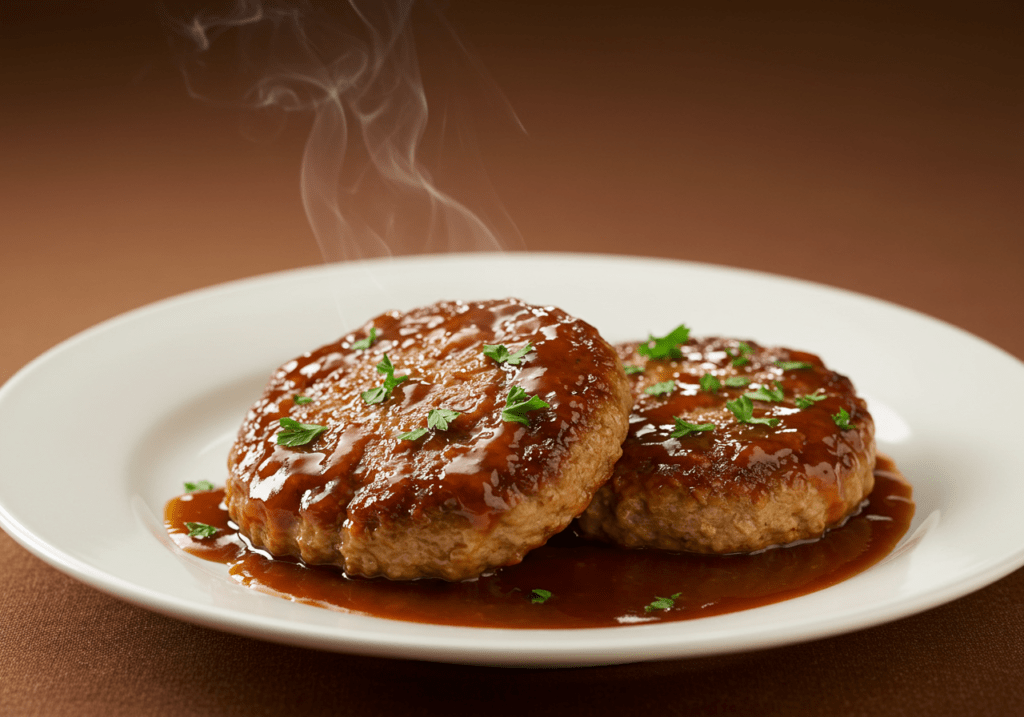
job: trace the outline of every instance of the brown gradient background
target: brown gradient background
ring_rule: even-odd
[[[1024,358],[1024,54],[1014,5],[964,3],[960,10],[902,4],[701,3],[698,9],[642,1],[631,10],[590,2],[466,2],[451,2],[447,15],[517,111],[528,134],[520,134],[496,112],[478,122],[478,149],[494,187],[530,250],[603,252],[704,261],[810,279],[888,299],[946,320]],[[846,715],[1024,714],[1024,570],[954,603],[885,626],[807,644],[727,657],[576,670],[514,671],[352,657],[273,645],[198,628],[121,603],[53,571],[0,532],[0,715],[105,715],[677,714]],[[47,348],[96,322],[155,300],[214,283],[321,261],[298,196],[298,167],[306,127],[295,122],[273,141],[244,139],[239,114],[187,98],[156,17],[145,3],[64,3],[4,2],[0,18],[0,382]],[[41,497],[60,486],[39,485]]]

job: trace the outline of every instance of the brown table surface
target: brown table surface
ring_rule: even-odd
[[[451,86],[469,87],[463,107],[476,119],[474,145],[495,192],[523,236],[509,247],[645,255],[747,267],[826,283],[890,300],[961,326],[1020,358],[1024,356],[1024,53],[1012,4],[964,4],[961,9],[860,4],[640,3],[634,7],[577,2],[453,2],[445,13],[494,84],[489,91],[463,62]],[[601,668],[520,671],[365,658],[281,646],[200,628],[136,608],[65,577],[0,533],[0,715],[513,714],[1024,714],[1024,570],[952,603],[896,622],[839,637],[747,654]],[[0,381],[47,348],[97,322],[149,302],[215,283],[322,261],[298,198],[299,161],[309,121],[295,120],[276,136],[234,110],[189,99],[164,32],[145,3],[23,3],[4,5],[0,41]],[[500,108],[499,87],[527,131],[521,134]],[[424,67],[442,66],[443,51],[424,42]],[[54,486],[43,476],[1,475],[0,481],[42,479],[41,497]],[[455,108],[460,95],[439,90],[437,96]]]

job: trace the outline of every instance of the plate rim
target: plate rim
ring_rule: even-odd
[[[436,626],[459,639],[439,640],[435,639],[410,640],[410,636],[352,634],[343,645],[317,638],[312,625],[296,624],[207,604],[182,611],[181,598],[171,597],[99,569],[46,542],[23,525],[0,502],[0,527],[24,548],[58,570],[102,592],[150,610],[196,624],[281,643],[383,657],[401,657],[459,663],[520,666],[604,664],[676,657],[696,657],[787,645],[866,628],[915,614],[958,598],[1001,579],[1024,564],[1024,549],[1008,555],[947,590],[900,602],[897,609],[871,616],[853,615],[828,627],[812,622],[783,640],[769,636],[738,646],[728,641],[679,654],[672,649],[673,638],[651,639],[649,625],[571,630],[577,635],[612,632],[638,636],[617,649],[618,655],[575,655],[570,660],[562,651],[539,647],[515,640],[503,645],[504,658],[496,660],[492,648],[480,647],[480,632],[492,632],[491,628]],[[421,262],[523,261],[527,262],[576,261],[659,263],[695,271],[759,276],[793,285],[802,285],[873,303],[885,309],[898,311],[914,319],[933,323],[997,353],[1024,368],[1024,362],[995,344],[941,319],[887,300],[818,282],[761,271],[703,262],[623,255],[553,252],[438,254],[313,265],[245,277],[203,287],[145,304],[97,323],[56,344],[20,368],[0,388],[0,413],[9,394],[57,355],[74,350],[77,345],[118,327],[181,304],[204,301],[229,292],[265,289],[274,283],[294,281],[298,277],[343,272],[386,262],[416,263]],[[500,632],[526,636],[565,635],[565,630],[496,629]],[[622,650],[643,648],[659,647],[649,654],[624,656]],[[446,649],[458,650],[456,654],[437,654]]]

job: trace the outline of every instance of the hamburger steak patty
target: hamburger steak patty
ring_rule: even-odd
[[[471,303],[445,302],[404,313],[385,312],[354,333],[285,364],[273,376],[261,399],[249,410],[230,454],[226,501],[231,516],[251,542],[277,556],[293,555],[308,563],[335,563],[351,575],[408,579],[432,577],[461,581],[491,568],[516,563],[581,513],[610,474],[627,431],[632,394],[617,355],[592,326],[555,308],[542,308],[511,299]],[[279,445],[280,418],[327,428],[303,446]],[[550,405],[520,413],[529,424],[502,419],[513,386]],[[367,403],[362,395],[384,384],[386,368],[378,368],[386,354],[396,379],[408,376],[378,403]],[[398,436],[426,427],[432,408],[459,412],[446,428],[436,425],[411,441]],[[513,359],[503,363],[482,353],[485,344],[506,346]],[[529,344],[533,347],[521,358],[514,355]]]
[[[644,368],[630,377],[636,402],[631,416],[629,433],[611,480],[601,488],[577,524],[584,535],[632,548],[644,547],[703,553],[747,552],[818,536],[856,511],[873,487],[875,454],[873,421],[848,378],[826,368],[816,355],[722,338],[688,340],[677,348],[680,358],[648,359],[637,354],[637,343],[617,347],[623,362]],[[777,425],[743,422],[725,404],[749,395],[753,419],[777,418]],[[692,424],[714,424],[713,430],[685,432],[675,421],[675,416]],[[834,418],[843,409],[849,414],[848,429],[841,428]],[[710,378],[702,389],[701,378],[708,373],[722,385],[716,389]],[[653,395],[644,390],[657,386],[672,393]],[[728,386],[727,379],[734,383],[749,379],[747,386]],[[800,366],[779,366],[776,362],[800,362]],[[822,398],[797,400],[811,394]]]

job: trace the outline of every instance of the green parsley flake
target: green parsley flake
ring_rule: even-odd
[[[196,522],[185,522],[184,525],[189,530],[188,537],[204,539],[212,537],[218,532],[218,529],[213,526],[204,523]]]
[[[303,405],[311,403],[312,399],[308,397],[294,393],[293,398],[293,402],[297,405]]]
[[[386,353],[377,365],[376,369],[378,373],[385,374],[385,378],[382,385],[373,389],[363,392],[361,396],[364,402],[368,405],[383,403],[391,394],[394,388],[409,378],[409,374],[395,378],[394,373],[395,369]]]
[[[807,362],[797,361],[787,361],[777,360],[773,364],[785,371],[788,370],[796,370],[813,368],[813,364]]]
[[[813,393],[795,398],[795,404],[798,408],[803,409],[809,408],[819,401],[826,399],[827,397],[823,392],[823,388],[819,388]]]
[[[437,430],[446,431],[451,421],[455,420],[461,413],[448,409],[432,409],[428,414],[428,428]]]
[[[513,386],[510,390],[506,403],[506,407],[502,410],[501,415],[502,420],[508,422],[516,422],[529,427],[529,419],[526,414],[527,412],[549,407],[549,404],[537,396],[529,396],[525,390],[517,386]]]
[[[708,392],[715,393],[721,388],[722,384],[718,378],[709,373],[705,373],[700,379],[700,389]]]
[[[327,430],[328,427],[314,424],[302,424],[290,418],[284,417],[278,420],[282,430],[277,434],[276,443],[278,444],[292,447],[306,445],[312,441],[319,435]]]
[[[202,480],[194,483],[190,482],[185,482],[184,485],[186,492],[190,493],[198,491],[208,491],[214,489],[214,484],[206,480]]]
[[[714,423],[697,424],[692,424],[678,417],[673,417],[675,424],[675,429],[669,434],[673,438],[680,438],[685,437],[693,433],[698,432],[713,431],[716,427]]]
[[[427,428],[418,428],[398,436],[400,440],[416,441],[431,430],[437,430],[444,431],[448,430],[450,422],[462,414],[458,412],[450,409],[431,409],[428,414],[427,423]]]
[[[770,388],[764,384],[754,391],[743,394],[749,399],[768,402],[781,402],[784,398],[783,390],[778,382],[775,382],[775,389]]]
[[[550,591],[543,589],[533,589],[530,594],[530,602],[536,604],[542,604],[551,598],[552,594]]]
[[[678,359],[682,358],[682,354],[678,347],[689,340],[689,329],[684,325],[680,325],[664,337],[656,337],[650,334],[647,341],[639,344],[636,350],[637,354],[652,359],[663,359],[667,358]]]
[[[656,383],[649,386],[644,389],[644,393],[654,396],[658,396],[671,394],[676,389],[676,384],[674,380],[668,380],[662,382]]]
[[[631,375],[640,374],[644,372],[644,368],[642,366],[627,364],[623,365],[624,370],[627,375]]]
[[[506,363],[513,366],[517,366],[521,364],[526,355],[533,350],[533,344],[528,342],[524,347],[511,354],[505,345],[484,345],[482,353],[500,364]]]
[[[777,418],[757,418],[753,417],[753,402],[746,394],[732,401],[727,401],[726,406],[735,416],[739,422],[744,423],[776,426],[781,420]]]
[[[753,354],[753,349],[745,342],[739,342],[736,353],[726,348],[726,354],[732,358],[731,365],[736,366],[740,366],[748,364],[750,361],[749,356]]]
[[[645,607],[645,612],[652,612],[656,610],[661,610],[666,611],[674,607],[675,600],[681,596],[681,593],[676,593],[668,597],[656,597],[654,601]]]
[[[750,377],[740,376],[731,376],[724,379],[723,383],[726,387],[737,388],[748,386],[751,381]]]
[[[377,332],[376,328],[371,326],[369,330],[368,336],[352,343],[351,348],[354,350],[365,350],[370,348],[375,343],[377,336]]]
[[[402,440],[411,441],[416,441],[430,431],[429,428],[421,427],[399,435],[398,438]]]
[[[846,410],[841,408],[838,413],[832,415],[832,420],[837,426],[843,430],[851,430],[855,427],[849,423],[850,419],[850,415]]]

